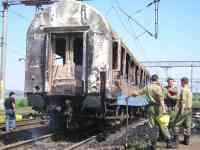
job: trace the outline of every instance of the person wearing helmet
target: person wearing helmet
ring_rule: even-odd
[[[189,79],[187,77],[183,77],[181,80],[181,84],[182,88],[180,94],[180,98],[178,104],[178,113],[174,122],[174,131],[177,137],[176,138],[176,142],[178,146],[179,140],[179,133],[180,127],[183,127],[184,129],[184,143],[185,145],[189,145],[191,143],[190,138],[191,134],[192,116],[192,93],[189,87]]]

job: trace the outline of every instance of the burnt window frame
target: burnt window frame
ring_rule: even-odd
[[[126,56],[125,58],[126,54],[126,50],[122,45],[121,47],[120,60],[120,72],[121,76],[125,77],[124,76],[124,72],[125,64],[125,60]]]
[[[119,45],[118,41],[114,41],[113,39],[112,44],[112,68],[113,70],[117,70],[119,67]],[[115,58],[114,55],[114,49],[115,51]],[[116,45],[116,47],[113,46]]]

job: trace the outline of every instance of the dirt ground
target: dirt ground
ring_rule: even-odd
[[[176,150],[200,150],[200,134],[198,135],[193,135],[192,138],[192,142],[191,140],[192,144],[188,146],[187,146],[183,144],[182,145],[181,141],[177,149]],[[166,144],[164,143],[158,143],[157,150],[169,150],[171,149],[165,149]],[[179,140],[184,140],[182,138]],[[170,150],[174,150],[175,149],[173,149]]]
[[[192,142],[191,140],[192,144],[188,146],[182,144],[181,143],[177,149],[178,150],[200,150],[200,134],[198,135],[193,135],[192,138]]]

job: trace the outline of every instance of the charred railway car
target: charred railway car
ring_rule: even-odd
[[[123,42],[111,28],[105,18],[94,8],[82,2],[71,0],[64,0],[53,5],[43,11],[34,18],[28,30],[27,35],[26,69],[25,76],[25,90],[26,94],[32,102],[33,107],[39,109],[46,109],[50,112],[56,112],[62,114],[67,125],[72,120],[83,117],[84,118],[98,117],[109,118],[116,117],[116,97],[112,96],[114,82],[120,78],[123,79],[127,86],[138,88],[142,87],[148,83],[150,78],[148,71],[136,60],[132,52],[126,46]]]

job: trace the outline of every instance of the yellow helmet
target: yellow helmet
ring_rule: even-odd
[[[16,114],[16,119],[17,123],[18,121],[22,121],[23,118],[21,114]]]
[[[160,126],[168,127],[167,126],[169,125],[170,117],[169,115],[165,114],[163,115],[159,115],[161,116],[157,117],[157,120]]]

